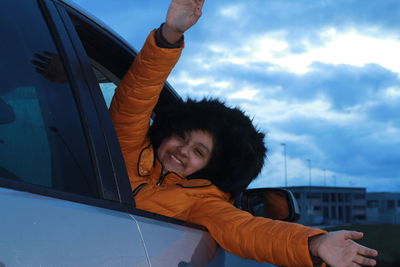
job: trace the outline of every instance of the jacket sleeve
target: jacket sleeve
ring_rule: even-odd
[[[230,252],[241,257],[255,260],[259,262],[267,262],[281,266],[296,266],[300,267],[313,266],[312,260],[309,252],[308,241],[309,237],[326,233],[322,230],[308,227],[298,224],[280,221],[259,217],[255,217],[249,213],[238,209],[228,202],[216,197],[204,197],[199,199],[192,208],[188,220],[191,222],[205,226],[213,237],[221,247]]]
[[[149,35],[142,49],[136,57],[132,65],[117,88],[113,97],[110,109],[111,115],[125,160],[128,161],[127,157],[132,151],[136,151],[147,142],[147,135],[150,124],[150,118],[153,110],[158,100],[160,93],[169,74],[179,58],[183,47],[174,49],[161,48],[156,45],[155,38],[155,29]]]

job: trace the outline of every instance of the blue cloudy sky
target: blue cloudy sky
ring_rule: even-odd
[[[311,185],[346,186],[367,187],[367,191],[400,191],[400,1],[396,0],[227,0],[213,1],[209,0],[205,4],[203,16],[197,25],[185,34],[186,47],[183,56],[168,80],[183,97],[215,96],[224,99],[228,105],[240,105],[267,134],[266,142],[270,150],[266,166],[253,186],[284,186],[284,147],[280,143],[286,143],[288,185],[309,185],[309,165],[311,165]],[[168,5],[168,0],[74,0],[77,4],[107,24],[136,48],[140,48],[149,30],[156,27],[163,21]]]

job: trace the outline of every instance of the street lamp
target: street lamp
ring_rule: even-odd
[[[311,218],[313,211],[312,201],[311,194],[312,194],[311,191],[312,191],[311,186],[311,161],[310,159],[306,159],[307,163],[308,161],[309,173],[309,191],[310,197],[308,199],[308,209],[307,207],[308,213],[308,219],[311,223],[312,220]]]
[[[282,143],[279,145],[283,146],[284,152],[284,162],[285,178],[285,187],[287,187],[287,168],[286,153],[286,143]]]
[[[306,159],[307,163],[308,161],[309,171],[309,185],[311,188],[311,160],[310,159]]]

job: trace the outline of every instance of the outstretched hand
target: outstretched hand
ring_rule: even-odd
[[[354,231],[341,231],[331,232],[325,235],[314,236],[309,239],[309,246],[312,255],[319,257],[330,266],[336,267],[376,266],[376,261],[370,257],[375,257],[379,254],[376,250],[365,247],[353,241],[353,239],[360,239],[363,237],[363,233]]]
[[[183,33],[197,22],[200,17],[202,13],[202,8],[205,0],[172,0],[169,7],[167,14],[166,21],[164,25],[162,30],[164,38],[170,43],[174,43],[178,41],[182,37]]]

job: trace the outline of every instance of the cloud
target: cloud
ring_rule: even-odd
[[[271,70],[283,70],[299,74],[303,74],[313,70],[313,64],[317,62],[334,65],[342,64],[361,67],[371,63],[377,64],[387,69],[400,74],[400,52],[400,40],[393,37],[392,38],[373,35],[367,35],[355,29],[344,32],[340,32],[334,28],[329,28],[319,32],[319,38],[324,41],[314,45],[311,39],[305,39],[297,41],[296,45],[301,44],[302,48],[301,52],[294,51],[289,47],[292,45],[287,38],[287,32],[283,31],[276,32],[258,33],[244,40],[242,44],[238,46],[237,44],[232,45],[228,42],[217,44],[211,44],[208,48],[214,55],[213,64],[219,64],[227,62],[231,64],[244,65],[248,65],[258,63],[267,63],[271,65],[266,71]]]
[[[232,92],[232,84],[230,80],[226,79],[222,79],[208,73],[205,75],[195,75],[194,73],[183,70],[176,73],[175,71],[170,77],[169,82],[174,85],[175,88],[179,88],[179,93],[183,95],[181,96],[194,98],[213,97],[223,97],[224,94],[228,92]]]
[[[393,86],[386,89],[384,93],[387,100],[390,101],[397,101],[400,97],[400,87]]]
[[[243,88],[243,89],[227,96],[228,99],[237,99],[250,100],[254,100],[257,95],[259,91],[257,90],[247,88]]]
[[[242,15],[243,17],[242,9],[243,11],[244,7],[245,6],[238,4],[237,5],[225,6],[220,9],[219,12],[222,16],[232,19],[239,19]]]

